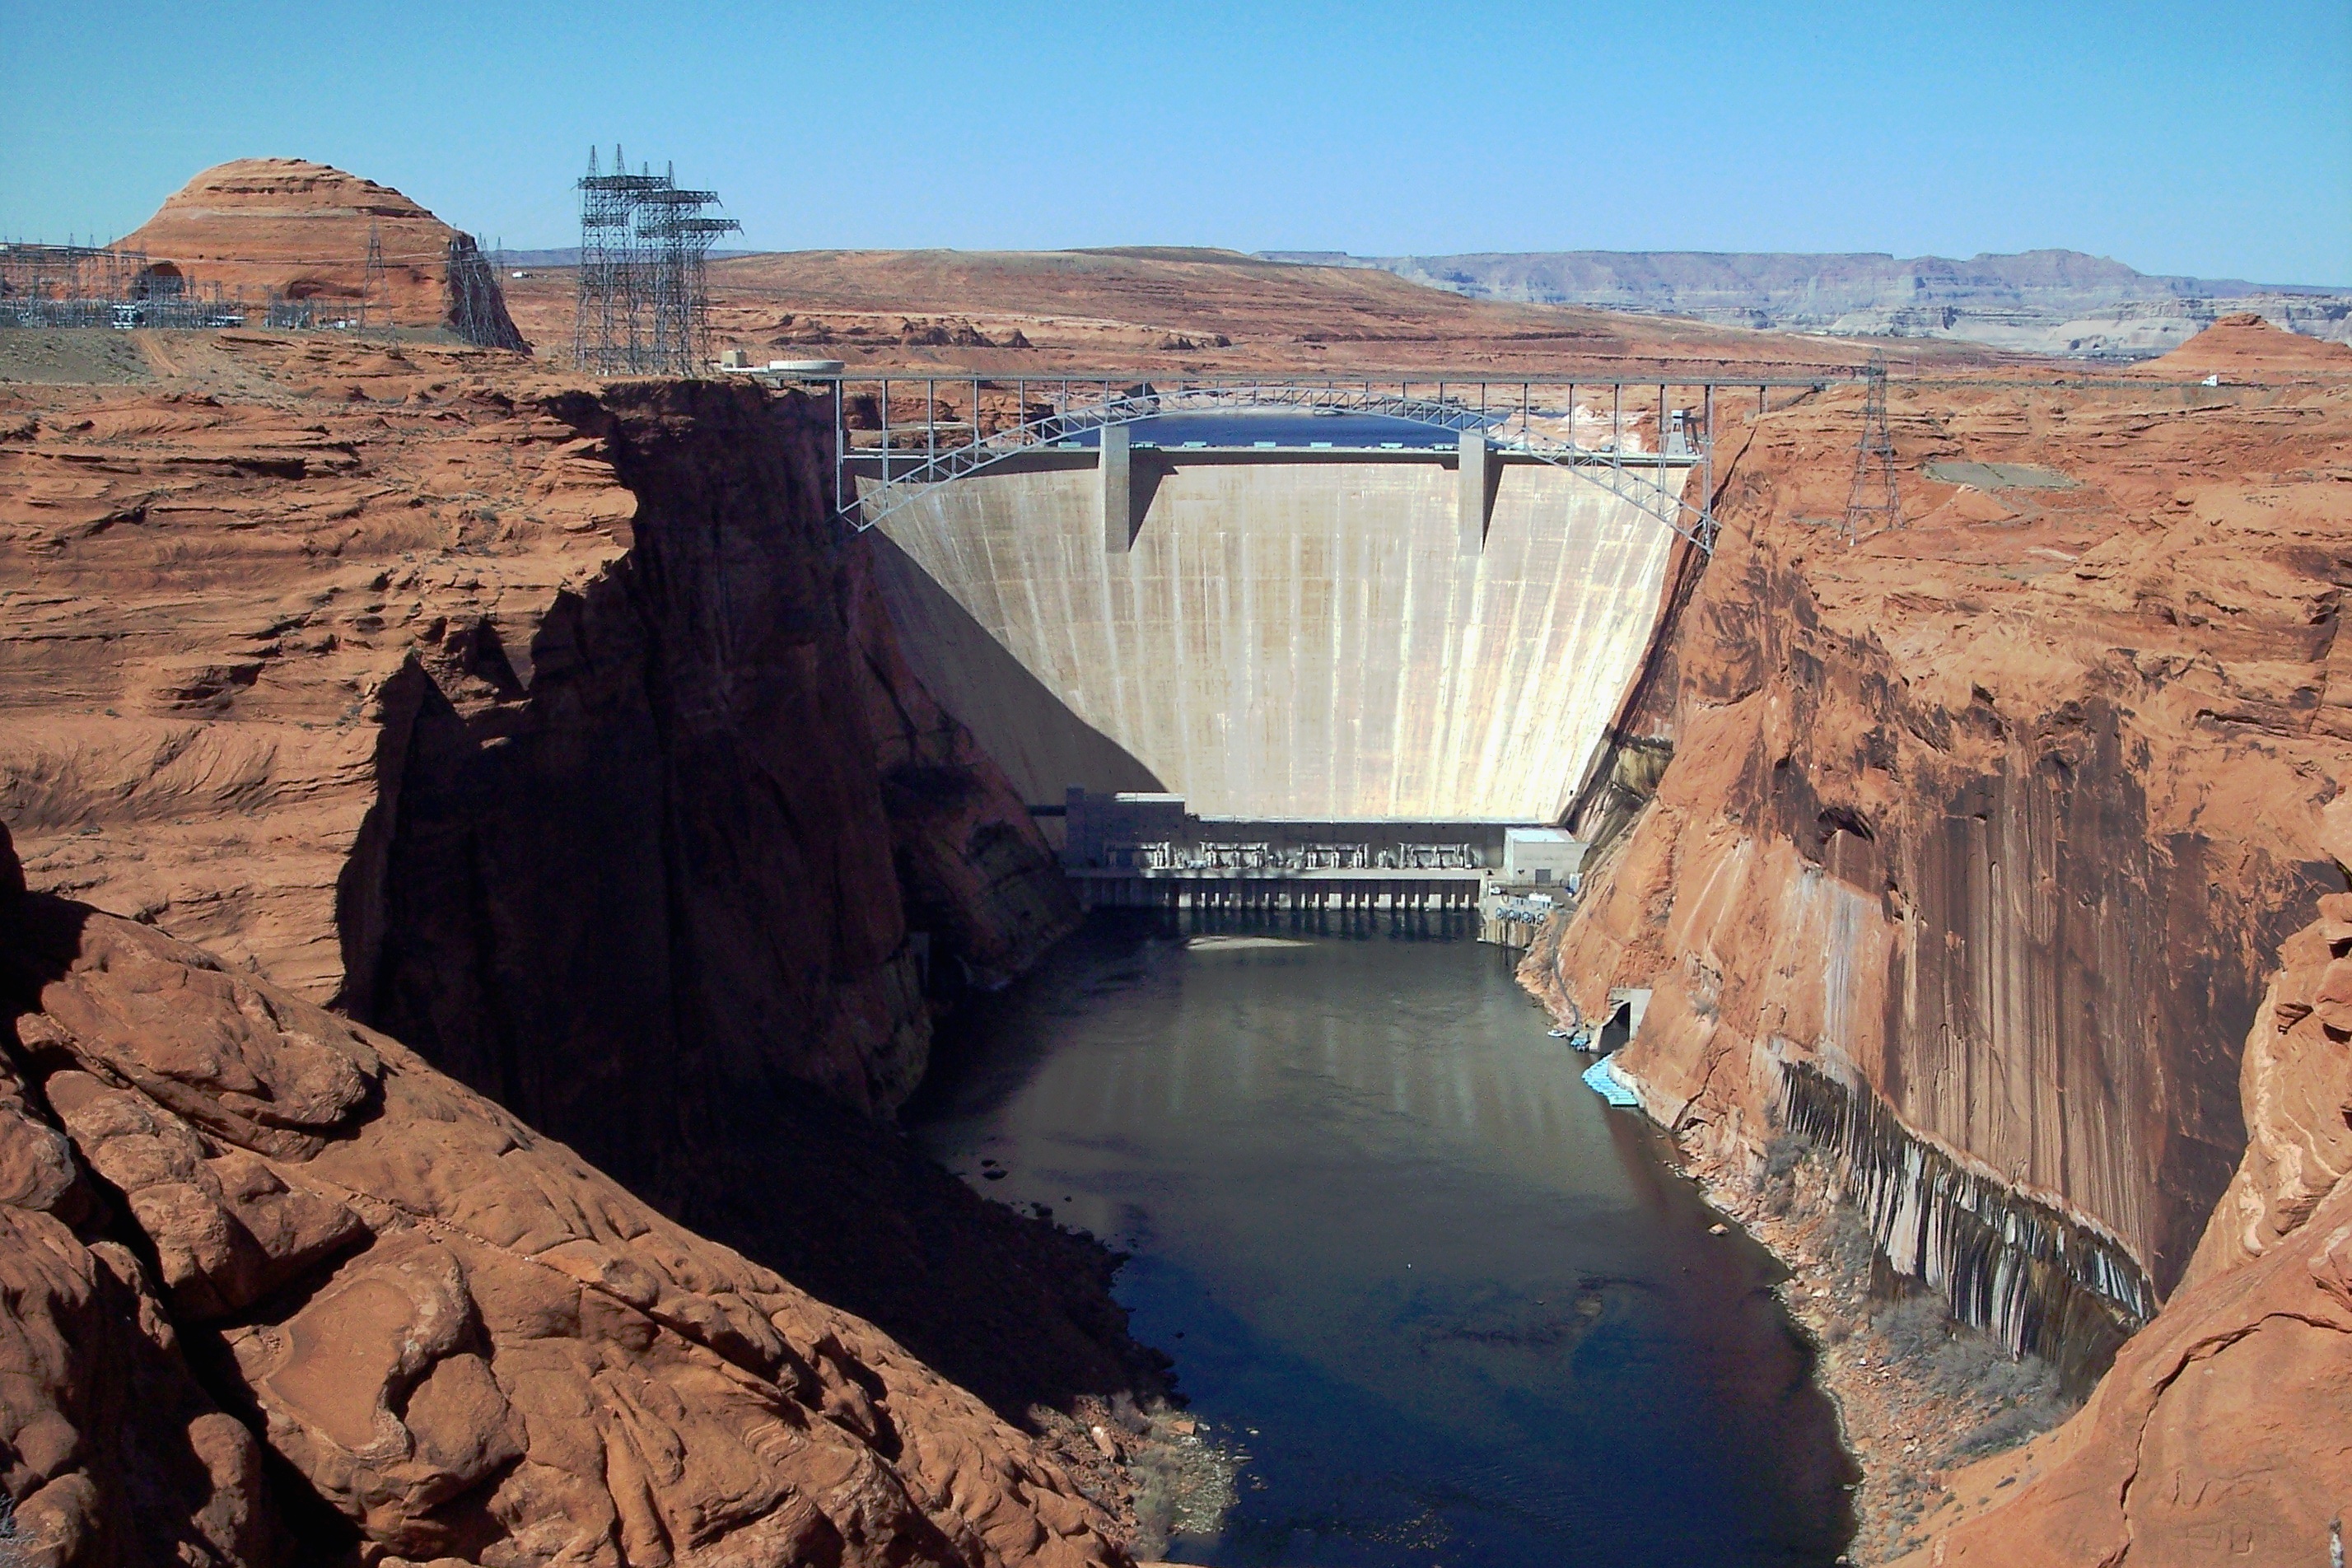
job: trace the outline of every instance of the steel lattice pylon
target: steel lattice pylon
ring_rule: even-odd
[[[1886,410],[1888,370],[1883,354],[1874,353],[1865,372],[1866,391],[1863,428],[1859,442],[1845,521],[1846,537],[1850,545],[1867,533],[1902,527],[1895,458]]]
[[[737,220],[707,216],[704,209],[719,204],[716,192],[678,189],[673,169],[654,176],[647,166],[631,174],[616,144],[612,173],[602,173],[592,147],[588,172],[581,180],[581,236],[573,350],[576,365],[595,374],[701,374],[709,360],[708,253],[719,235],[740,230]]]

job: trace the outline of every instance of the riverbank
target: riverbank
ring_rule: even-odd
[[[1893,1276],[1877,1267],[1868,1233],[1823,1155],[1801,1139],[1785,1133],[1767,1148],[1759,1168],[1708,1155],[1696,1138],[1677,1138],[1685,1167],[1710,1204],[1775,1255],[1790,1276],[1777,1290],[1788,1313],[1818,1347],[1813,1379],[1836,1410],[1842,1440],[1861,1473],[1853,1500],[1856,1531],[1843,1560],[1864,1568],[1894,1561],[1914,1550],[1958,1512],[1949,1479],[1959,1468],[2025,1442],[2064,1419],[2075,1406],[2062,1396],[2056,1368],[2032,1355],[2013,1360],[1990,1338],[1953,1321],[1933,1294],[1895,1294]]]

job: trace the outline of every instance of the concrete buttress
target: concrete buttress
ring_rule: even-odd
[[[1100,480],[1102,534],[1105,550],[1116,555],[1129,552],[1136,533],[1129,434],[1125,426],[1110,425],[1102,428],[1098,468]]]
[[[1490,448],[1482,433],[1463,431],[1459,438],[1457,521],[1459,552],[1465,555],[1475,555],[1483,552],[1494,490],[1490,479],[1493,463]]]

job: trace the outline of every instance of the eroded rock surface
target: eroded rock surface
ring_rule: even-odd
[[[371,312],[373,324],[452,328],[483,346],[520,350],[527,347],[505,307],[495,275],[472,237],[458,232],[400,192],[316,162],[289,158],[239,159],[203,171],[166,200],[152,218],[121,242],[121,248],[147,257],[144,287],[153,291],[242,292],[251,304],[273,298],[311,305],[324,320]]]
[[[545,406],[562,390],[510,356],[479,351],[239,333],[132,333],[160,382],[142,390],[75,386],[0,387],[0,799],[35,885],[152,922],[323,1004],[345,988],[336,888],[379,791],[377,722],[383,687],[415,660],[457,704],[474,710],[498,699],[541,618],[628,552],[636,506],[591,438]]]
[[[577,1063],[688,1028],[750,1071],[811,1085],[857,1109],[888,1110],[920,1076],[929,1022],[906,911],[912,898],[937,966],[1001,976],[1066,931],[1076,911],[1040,837],[999,774],[908,671],[833,519],[822,412],[743,386],[582,390],[493,353],[230,334],[151,341],[175,369],[160,392],[54,387],[0,392],[0,792],[37,885],[131,914],[397,1030],[452,1070],[546,1122],[613,1097]],[[608,1163],[640,1130],[590,1126],[565,1129]]]
[[[2352,1114],[2352,1020],[2334,1021],[2313,999],[2337,987],[2352,942],[2352,895],[2322,899],[2321,918],[2284,943],[2283,964],[2247,1038],[2243,1068],[2249,1142],[2244,1160],[2209,1226],[2184,1288],[2122,1352],[2088,1405],[2065,1426],[2024,1449],[1973,1466],[1951,1479],[1954,1504],[1912,1564],[2183,1564],[2230,1562],[2286,1564],[2326,1560],[2331,1526],[2352,1502],[2352,1184],[2344,1182]],[[2352,840],[2331,833],[2331,848],[2352,865]]]
[[[271,1563],[331,1551],[328,1521],[371,1563],[450,1558],[499,1563],[1118,1563],[1104,1516],[1038,1447],[873,1329],[664,1218],[572,1153],[379,1036],[151,928],[0,883],[0,1015],[11,1020],[0,1079],[0,1269],[12,1306],[0,1329],[0,1471],[26,1553],[47,1562]],[[257,1431],[285,1468],[268,1471]]]
[[[1993,1510],[1936,1549],[1989,1562],[2316,1561],[2342,1492],[2343,1321],[2327,1225],[2346,1163],[2344,1047],[2326,1037],[2352,986],[2332,973],[2345,921],[2339,797],[2352,741],[2338,626],[2352,570],[2351,397],[2332,348],[2239,320],[2148,368],[2146,391],[1943,387],[1890,399],[1908,526],[1852,545],[1816,519],[1843,517],[1860,394],[1800,399],[1720,448],[1729,531],[1620,725],[1624,744],[1584,822],[1628,824],[1594,868],[1576,917],[1545,934],[1524,973],[1566,1016],[1602,1014],[1612,986],[1654,991],[1625,1061],[1652,1112],[1729,1164],[1750,1159],[1797,1103],[1825,1104],[1893,1261],[2017,1344],[2081,1360],[2138,1329],[2086,1409],[2033,1449],[2034,1483],[1954,1482],[1969,1507]],[[2224,386],[2154,385],[2213,365]]]
[[[53,386],[0,390],[0,811],[15,824],[34,885],[148,922],[316,1002],[347,1007],[579,1151],[662,1211],[873,1321],[1005,1414],[1158,1386],[1159,1369],[1126,1335],[1104,1248],[981,1200],[875,1121],[920,1074],[939,996],[1017,971],[1075,917],[1049,851],[996,771],[907,671],[830,509],[823,410],[745,387],[590,388],[490,352],[225,333],[142,338],[161,381],[150,390]]]
[[[1674,764],[1557,944],[1539,949],[1529,974],[1562,1005],[1599,1013],[1611,984],[1657,987],[1630,1065],[1663,1115],[1759,1137],[1787,1065],[1806,1065],[1884,1098],[1910,1129],[2001,1182],[2087,1219],[2123,1243],[2159,1295],[2177,1285],[2243,1144],[2236,1059],[2277,946],[2341,880],[2317,840],[2347,745],[2335,636],[2352,510],[2335,471],[2352,413],[2341,391],[2319,384],[2205,405],[2180,395],[1943,390],[1895,405],[1911,525],[1853,548],[1800,518],[1840,510],[1856,408],[1808,402],[1764,418],[1727,480],[1731,530],[1679,626],[1665,679],[1628,727],[1672,739]],[[1962,462],[2013,464],[2028,483],[1990,489],[1934,478]]]

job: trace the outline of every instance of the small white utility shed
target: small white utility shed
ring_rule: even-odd
[[[1542,885],[1566,882],[1570,874],[1579,870],[1587,846],[1562,829],[1547,827],[1514,827],[1505,830],[1503,873],[1507,881]]]

